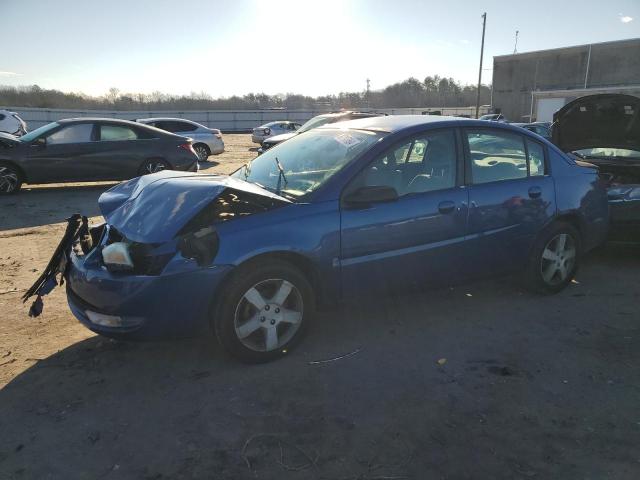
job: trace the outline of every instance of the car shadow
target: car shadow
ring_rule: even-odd
[[[0,197],[0,231],[34,227],[63,222],[73,213],[80,213],[89,217],[100,215],[97,202],[99,195],[116,184],[109,183],[97,185],[93,184],[86,185],[42,186],[31,187],[26,185],[18,194]]]
[[[620,363],[637,360],[637,325],[631,314],[602,319],[602,296],[624,292],[615,308],[621,311],[634,307],[640,261],[630,252],[607,248],[588,258],[578,282],[557,296],[526,294],[506,279],[373,300],[365,304],[348,305],[319,315],[308,338],[294,352],[275,362],[249,366],[230,359],[209,339],[146,343],[120,342],[93,336],[36,362],[0,391],[0,478],[433,478],[445,471],[460,479],[473,469],[483,478],[522,477],[556,478],[558,462],[550,462],[543,452],[576,462],[575,471],[590,472],[604,468],[598,451],[615,438],[617,454],[633,463],[638,439],[637,427],[627,417],[635,419],[637,374]],[[594,455],[584,455],[584,430],[573,425],[586,415],[594,425],[618,422],[607,431],[591,431],[589,439]],[[616,265],[611,282],[599,283],[606,261]],[[610,416],[613,407],[624,422]]]

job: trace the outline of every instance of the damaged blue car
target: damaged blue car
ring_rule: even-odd
[[[421,116],[388,116],[355,120],[313,129],[269,150],[228,177],[165,171],[124,182],[101,195],[99,202],[106,224],[91,227],[79,214],[71,218],[65,236],[45,272],[24,297],[45,295],[59,277],[66,282],[69,307],[76,317],[91,330],[110,337],[136,339],[198,335],[212,330],[226,351],[246,362],[268,361],[286,353],[302,338],[318,308],[351,298],[461,282],[468,279],[520,271],[529,287],[544,294],[558,292],[572,280],[583,253],[603,242],[608,228],[607,194],[595,166],[572,159],[538,136],[506,124],[456,118]]]

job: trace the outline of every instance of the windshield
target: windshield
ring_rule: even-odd
[[[593,148],[589,149],[585,149],[579,150],[573,152],[584,158],[609,158],[609,157],[636,159],[640,160],[640,151],[626,149],[608,148]]]
[[[22,142],[30,142],[34,140],[43,134],[59,126],[59,123],[55,122],[52,122],[28,133],[18,138]]]
[[[231,176],[257,184],[271,191],[293,197],[299,197],[315,190],[322,185],[333,175],[381,138],[381,134],[367,131],[338,129],[321,129],[297,136],[270,149],[236,172]]]
[[[307,131],[318,127],[328,123],[333,119],[333,117],[327,116],[316,116],[311,119],[302,125],[297,131],[298,133],[302,133]]]

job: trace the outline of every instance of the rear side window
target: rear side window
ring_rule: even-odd
[[[138,136],[134,130],[128,127],[119,125],[101,125],[100,128],[100,137],[99,137],[101,141],[121,141],[136,140]]]
[[[529,164],[529,172],[530,176],[540,176],[545,174],[545,162],[544,147],[539,143],[528,138],[526,140]]]
[[[167,122],[171,124],[171,132],[185,132],[194,131],[198,128],[197,126],[187,122],[182,122],[175,121],[171,122]]]
[[[84,143],[92,141],[92,134],[94,125],[90,123],[81,123],[83,124],[78,124],[67,126],[53,133],[46,138],[47,144],[53,145],[58,144]]]
[[[471,163],[471,172],[473,183],[477,184],[497,181],[523,178],[527,177],[527,159],[523,136],[508,132],[484,130],[467,130],[467,137]]]

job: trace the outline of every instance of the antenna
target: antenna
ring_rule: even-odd
[[[520,31],[516,30],[515,35],[515,42],[513,54],[516,54],[517,52],[517,47],[519,32]]]

